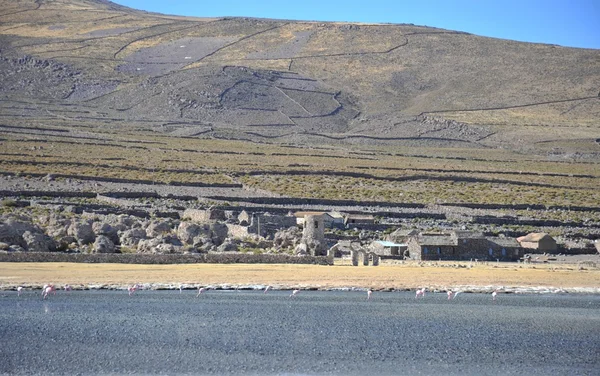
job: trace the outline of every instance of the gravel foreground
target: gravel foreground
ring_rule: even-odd
[[[444,293],[427,293],[424,299],[415,299],[411,292],[375,292],[369,302],[364,291],[302,291],[292,299],[288,291],[208,291],[196,298],[196,291],[139,291],[130,297],[126,291],[97,290],[61,292],[42,300],[38,289],[18,297],[16,291],[4,291],[0,297],[0,374],[189,374],[212,375],[233,374],[256,375],[368,375],[406,374],[445,375],[597,375],[600,364],[600,296],[571,294],[500,294],[495,304],[489,294],[460,294],[449,301]]]

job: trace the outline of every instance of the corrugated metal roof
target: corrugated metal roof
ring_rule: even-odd
[[[405,247],[408,245],[406,244],[396,243],[388,241],[375,241],[375,243],[378,243],[385,247]]]

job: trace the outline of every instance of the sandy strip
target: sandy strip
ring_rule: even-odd
[[[441,263],[429,266],[420,266],[410,263],[399,265],[384,264],[377,267],[355,267],[343,265],[327,266],[276,264],[191,264],[157,265],[61,263],[0,263],[0,289],[11,290],[19,286],[27,288],[38,288],[47,283],[53,283],[58,287],[68,284],[76,288],[95,288],[122,289],[137,282],[149,289],[178,288],[181,283],[185,288],[196,288],[200,286],[210,286],[216,288],[262,288],[269,285],[276,289],[294,288],[328,290],[347,289],[404,290],[426,287],[431,290],[454,290],[478,292],[490,292],[499,288],[504,292],[555,292],[600,293],[600,270],[596,268],[581,270],[576,265],[564,265],[560,267],[551,267],[547,265],[495,264],[456,267],[458,263]]]

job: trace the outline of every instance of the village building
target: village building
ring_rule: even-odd
[[[527,235],[515,239],[520,243],[521,247],[531,251],[532,250],[540,252],[557,252],[557,244],[555,240],[551,236],[546,233],[531,233]]]
[[[324,228],[343,228],[343,217],[340,213],[332,212],[304,211],[294,212],[298,226],[303,226],[305,221],[305,217],[314,215],[321,216],[324,223]]]
[[[396,243],[389,241],[382,241],[378,240],[371,243],[370,247],[370,251],[379,256],[399,256],[399,257],[403,256],[405,251],[407,250],[408,246],[407,244]]]
[[[327,255],[327,245],[324,234],[324,215],[306,215],[303,228],[303,233],[300,245],[297,247],[300,247],[299,251],[305,252],[313,256],[323,256]]]
[[[417,260],[468,260],[472,259],[489,260],[515,261],[520,259],[524,255],[524,251],[520,244],[513,238],[491,237],[486,237],[480,233],[464,231],[456,231],[451,233],[422,233],[409,239],[407,245],[408,246],[404,256],[410,259]]]
[[[198,223],[205,224],[213,223],[219,221],[224,221],[227,219],[224,211],[219,209],[210,208],[205,210],[195,209],[186,209],[183,214],[183,218],[187,218],[194,222]]]
[[[373,215],[353,214],[349,214],[344,217],[344,223],[346,227],[351,227],[355,225],[359,225],[364,224],[370,225],[375,223],[375,219]]]
[[[274,215],[267,213],[254,213],[246,217],[242,217],[239,224],[227,224],[230,236],[240,238],[250,235],[258,235],[267,238],[274,236],[277,231],[296,226],[296,218],[292,216]]]
[[[408,240],[413,237],[418,235],[419,233],[420,232],[415,229],[404,229],[400,228],[387,235],[386,239],[385,240],[395,243],[404,243],[402,244],[408,243]]]

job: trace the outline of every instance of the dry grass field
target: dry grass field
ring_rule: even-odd
[[[378,267],[354,267],[346,265],[324,266],[278,264],[274,265],[258,264],[213,264],[159,265],[103,264],[68,263],[0,263],[0,286],[9,289],[20,285],[34,287],[49,283],[60,285],[69,284],[75,287],[91,285],[122,286],[135,283],[173,285],[179,284],[244,286],[253,285],[270,285],[282,288],[298,287],[323,289],[348,287],[371,288],[376,290],[395,289],[414,289],[426,286],[432,289],[460,288],[481,291],[502,287],[508,290],[516,288],[547,288],[551,289],[596,288],[600,287],[600,270],[596,268],[579,269],[576,265],[529,265],[509,263],[475,265],[471,268],[450,267],[459,263],[453,262],[439,262],[432,266],[419,266],[413,263],[399,264],[384,263]]]

